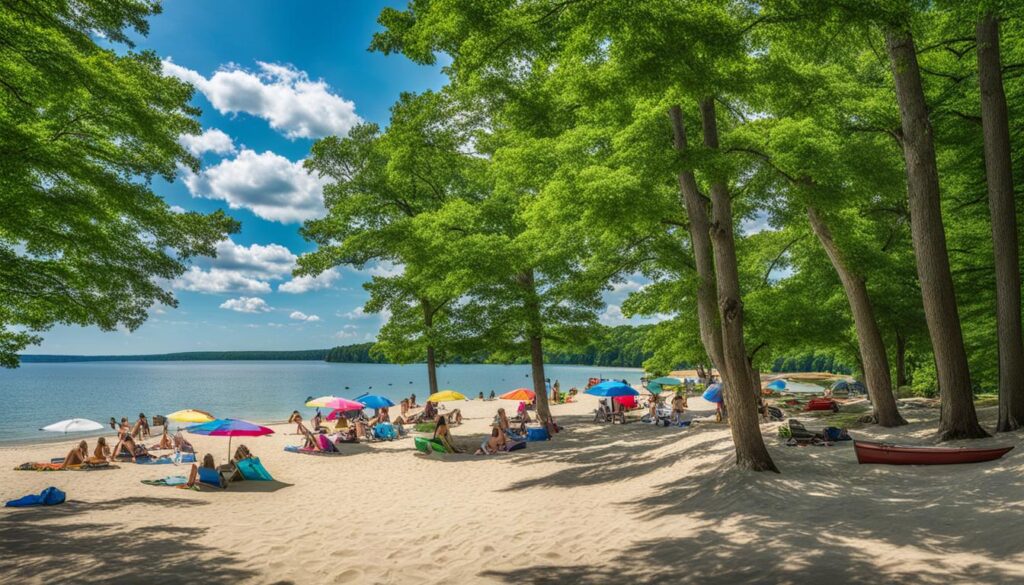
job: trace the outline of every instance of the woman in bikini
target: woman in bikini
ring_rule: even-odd
[[[105,437],[99,437],[92,456],[89,460],[90,463],[103,463],[109,461],[111,457],[111,451],[106,441]]]
[[[495,454],[501,451],[507,450],[507,440],[504,433],[496,426],[494,426],[489,437],[483,441],[481,445],[474,454],[477,455],[490,455]]]
[[[444,416],[442,415],[438,417],[437,425],[434,432],[433,440],[443,445],[448,452],[453,453],[463,453],[462,449],[456,447],[449,431],[447,422]]]
[[[174,445],[168,433],[167,425],[164,425],[162,434],[159,442],[152,448],[159,450],[173,449]]]
[[[78,466],[88,461],[88,447],[86,441],[82,440],[79,444],[72,449],[65,458],[61,466],[62,469],[67,469],[73,466]]]

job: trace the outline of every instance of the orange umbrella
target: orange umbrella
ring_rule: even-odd
[[[526,388],[519,388],[498,396],[499,398],[509,400],[525,401],[528,402],[534,400],[535,396],[535,392]]]

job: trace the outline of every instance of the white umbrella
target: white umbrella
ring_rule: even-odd
[[[43,431],[60,432],[66,433],[69,432],[79,432],[99,430],[104,428],[102,424],[88,419],[74,418],[57,422],[42,428]]]

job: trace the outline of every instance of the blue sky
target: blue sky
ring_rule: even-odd
[[[203,135],[181,138],[204,162],[200,173],[183,172],[173,184],[157,180],[153,189],[176,208],[208,212],[221,208],[241,222],[241,232],[220,244],[218,258],[199,261],[171,285],[179,301],[179,308],[154,308],[149,320],[136,331],[101,332],[97,328],[56,327],[32,353],[96,354],[157,353],[174,351],[320,348],[373,340],[385,317],[364,314],[361,308],[368,296],[361,286],[375,274],[395,269],[390,266],[369,266],[361,271],[341,267],[318,279],[293,279],[290,274],[297,256],[313,248],[297,231],[303,220],[323,213],[320,180],[305,173],[300,164],[316,137],[344,133],[359,120],[387,124],[390,106],[403,91],[417,92],[440,88],[446,81],[439,68],[419,66],[400,56],[367,52],[380,10],[385,6],[403,7],[403,1],[292,2],[175,0],[164,4],[164,13],[151,19],[149,36],[137,39],[138,49],[154,50],[164,61],[164,71],[198,87],[193,103],[202,109]],[[601,320],[612,325],[624,321],[616,303],[639,283],[631,280],[610,293],[610,305]]]

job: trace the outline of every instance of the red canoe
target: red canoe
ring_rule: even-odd
[[[911,446],[901,446],[874,442],[854,441],[854,445],[859,464],[872,463],[898,465],[930,465],[957,464],[990,461],[1001,457],[1011,450],[1014,446],[990,448],[954,448]]]

